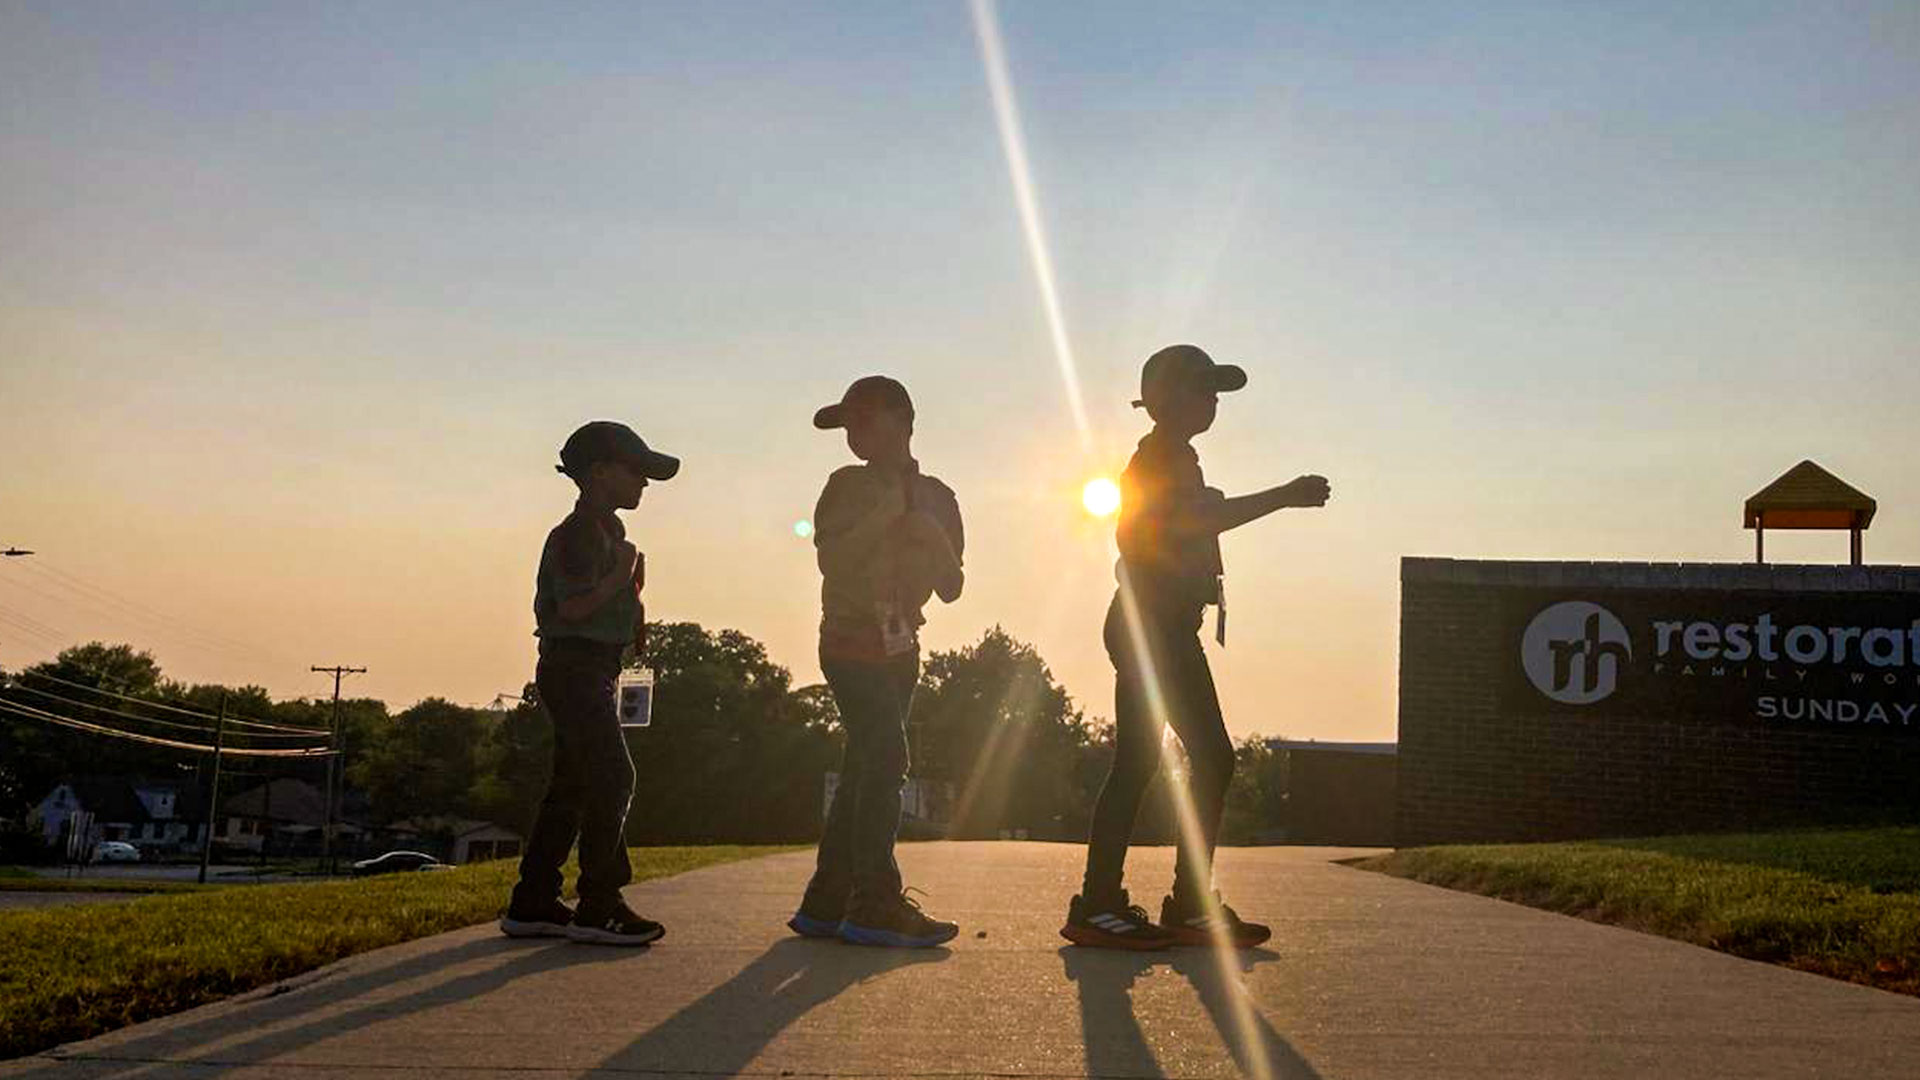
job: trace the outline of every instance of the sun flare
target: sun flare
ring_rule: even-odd
[[[1089,481],[1083,489],[1082,496],[1083,505],[1088,512],[1097,517],[1108,517],[1120,509],[1121,495],[1119,488],[1111,479],[1100,477]]]

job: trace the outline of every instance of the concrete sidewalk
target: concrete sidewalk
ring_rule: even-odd
[[[0,1067],[4,1078],[411,1077],[694,1075],[1028,1076],[1523,1077],[1894,1077],[1920,1074],[1920,1002],[1633,933],[1350,869],[1330,861],[1357,853],[1328,849],[1223,850],[1218,871],[1227,896],[1245,915],[1275,924],[1275,942],[1222,970],[1204,949],[1143,956],[1067,948],[1056,932],[1079,876],[1081,847],[1015,843],[941,843],[902,847],[907,880],[929,890],[928,909],[963,924],[950,950],[884,951],[792,938],[782,927],[811,866],[805,853],[718,867],[630,889],[635,907],[670,926],[659,946],[633,951],[506,939],[484,926],[360,956],[292,983]],[[1136,898],[1154,908],[1171,875],[1171,851],[1148,848],[1128,863]]]

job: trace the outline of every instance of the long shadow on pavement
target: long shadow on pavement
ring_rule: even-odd
[[[655,1072],[730,1075],[741,1072],[785,1029],[813,1009],[862,982],[911,965],[944,961],[951,953],[946,949],[894,949],[858,947],[831,941],[789,938],[779,941],[726,982],[681,1009],[602,1062],[598,1069],[620,1072]]]
[[[1241,978],[1259,964],[1279,959],[1276,953],[1263,949],[1237,952],[1233,963],[1224,965],[1210,949],[1178,949],[1156,954],[1066,946],[1059,950],[1067,976],[1079,990],[1083,1038],[1089,1076],[1107,1078],[1166,1078],[1133,1008],[1132,991],[1135,981],[1163,963],[1189,982],[1243,1076],[1262,1075],[1255,1062],[1265,1064],[1264,1075],[1277,1080],[1320,1080],[1318,1072],[1264,1019]],[[1252,1024],[1243,1035],[1236,997]]]
[[[100,1080],[150,1069],[157,1061],[195,1065],[195,1076],[206,1077],[253,1065],[380,1021],[467,1000],[539,973],[582,964],[608,962],[643,955],[647,950],[588,948],[561,942],[525,941],[488,937],[337,977],[327,977],[181,1025],[172,1026],[95,1051],[48,1052],[58,1059],[38,1068],[10,1074],[9,1080],[52,1080],[73,1070],[62,1062],[89,1062],[88,1077]],[[483,969],[427,984],[398,997],[381,1000],[265,1032],[259,1029],[304,1017],[398,983],[427,978],[453,967],[492,958],[501,960]]]

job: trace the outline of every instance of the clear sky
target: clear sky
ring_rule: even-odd
[[[960,645],[995,623],[1033,643],[1090,713],[1111,715],[1111,675],[1097,636],[1111,585],[1108,528],[1078,508],[1080,484],[1121,467],[1144,418],[1129,408],[1141,360],[1158,345],[1191,340],[1252,374],[1199,445],[1210,482],[1234,492],[1324,472],[1335,504],[1250,525],[1226,540],[1233,635],[1214,662],[1232,730],[1335,739],[1393,738],[1399,556],[1732,560],[1751,557],[1740,501],[1807,456],[1882,500],[1868,558],[1920,564],[1920,183],[1920,5],[1889,3],[1004,4],[998,16],[1094,445],[1077,435],[1021,227],[972,18],[965,3],[171,4],[0,0],[0,540],[42,552],[0,567],[0,665],[20,665],[92,636],[147,645],[176,678],[258,683],[284,696],[325,691],[311,664],[367,665],[353,688],[403,705],[431,693],[481,703],[531,677],[530,592],[539,542],[573,497],[550,466],[565,434],[585,418],[622,418],[687,464],[629,519],[650,566],[650,612],[752,633],[803,682],[816,679],[817,573],[794,529],[846,448],[807,420],[857,375],[889,372],[916,394],[921,462],[956,488],[968,521],[968,595],[930,616],[929,646]],[[1843,536],[1779,537],[1778,559],[1843,560]]]

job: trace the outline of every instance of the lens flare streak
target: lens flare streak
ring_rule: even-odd
[[[1056,359],[1083,449],[1092,450],[1093,440],[1071,343],[1067,332],[1034,186],[994,0],[972,0],[971,9],[1001,140],[1025,238],[1044,307]]]
[[[1119,595],[1131,649],[1142,677],[1148,707],[1161,731],[1170,730],[1168,705],[1162,683],[1153,663],[1145,621],[1123,562],[1119,566]],[[1237,985],[1228,996],[1238,1044],[1236,1055],[1252,1080],[1271,1080],[1273,1074],[1264,1039],[1245,990]],[[1181,849],[1196,866],[1209,866],[1210,860],[1204,848],[1203,830],[1188,786],[1172,775],[1168,784],[1179,825]],[[1209,954],[1222,980],[1229,979],[1237,967],[1237,951],[1220,918],[1217,899],[1210,890],[1205,895],[1210,933]],[[1172,769],[1170,756],[1163,755],[1163,766]]]
[[[994,0],[970,0],[972,16],[1018,211],[1048,324],[1054,353],[1082,449],[1091,454],[1094,441],[1083,398],[1076,362],[1067,330],[1028,158]],[[1167,728],[1167,704],[1158,673],[1154,670],[1142,615],[1123,566],[1120,575],[1120,596],[1128,634],[1144,680],[1148,707],[1163,731]],[[1243,989],[1230,995],[1238,1044],[1236,1056],[1255,1080],[1270,1080],[1273,1072],[1252,1006]],[[1173,784],[1184,850],[1206,862],[1197,810],[1184,784]],[[1236,952],[1217,917],[1208,920],[1213,929],[1210,953],[1223,976],[1236,969]],[[968,782],[967,803],[977,796],[980,768],[999,755],[1000,732],[995,732]]]

